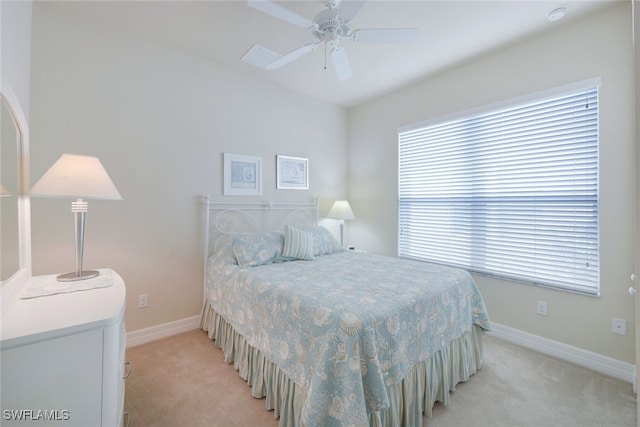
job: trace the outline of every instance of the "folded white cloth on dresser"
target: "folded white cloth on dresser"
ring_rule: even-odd
[[[111,269],[99,269],[100,275],[93,278],[83,280],[67,282],[58,282],[56,279],[52,280],[50,276],[40,276],[33,278],[27,290],[21,295],[20,299],[27,299],[64,293],[89,290],[108,287],[113,285]]]

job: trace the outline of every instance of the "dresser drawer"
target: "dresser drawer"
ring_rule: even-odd
[[[45,413],[60,425],[82,427],[101,426],[102,385],[102,330],[97,329],[55,339],[4,350],[1,354],[1,385],[3,418],[1,426],[32,426],[43,425],[42,419],[37,419],[39,414]]]

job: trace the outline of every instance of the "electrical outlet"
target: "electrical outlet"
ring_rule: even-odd
[[[537,302],[536,311],[537,314],[545,316],[548,314],[548,310],[547,303],[546,301],[542,301],[538,300]]]
[[[622,335],[626,335],[626,320],[617,318],[612,318],[612,333]]]
[[[143,294],[138,296],[138,308],[146,308],[148,305],[148,296],[147,294]]]

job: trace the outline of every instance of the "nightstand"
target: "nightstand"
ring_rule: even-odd
[[[348,248],[349,252],[360,253],[366,253],[369,252],[364,250],[358,249],[354,246],[349,246]]]
[[[3,310],[0,328],[1,388],[2,426],[57,425],[87,427],[113,427],[123,425],[126,332],[124,318],[126,289],[122,279],[114,270],[103,269],[102,276],[110,275],[111,285],[107,287],[11,301]],[[36,282],[50,286],[56,286],[56,275],[34,277],[25,284],[20,296]]]

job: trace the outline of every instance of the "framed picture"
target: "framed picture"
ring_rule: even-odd
[[[309,188],[308,175],[308,159],[306,158],[277,155],[277,189],[289,189],[308,190]]]
[[[224,153],[224,189],[223,194],[228,195],[249,196],[262,195],[262,158],[253,156]]]

